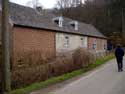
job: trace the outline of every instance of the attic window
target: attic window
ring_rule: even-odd
[[[59,27],[63,27],[63,17],[57,17],[53,19],[54,23],[58,24]]]
[[[70,25],[76,30],[78,30],[78,21],[74,21],[70,22]]]
[[[59,20],[55,20],[53,21],[57,24],[59,24]]]
[[[72,27],[75,27],[75,24],[71,24]]]

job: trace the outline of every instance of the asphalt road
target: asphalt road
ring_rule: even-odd
[[[108,63],[101,67],[97,69],[85,76],[81,77],[78,79],[60,88],[58,88],[51,92],[50,94],[52,93],[53,94],[125,94],[125,58],[124,61],[124,67],[123,72],[117,72],[117,66],[115,58],[114,60],[109,61]]]

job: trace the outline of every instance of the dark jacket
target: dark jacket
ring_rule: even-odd
[[[123,58],[124,54],[124,50],[120,47],[117,47],[115,51],[115,54],[116,58]]]

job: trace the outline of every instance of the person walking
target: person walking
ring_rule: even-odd
[[[118,68],[118,72],[122,72],[123,70],[123,61],[124,51],[122,47],[120,46],[122,45],[117,45],[116,49],[115,50],[115,55],[117,62]]]

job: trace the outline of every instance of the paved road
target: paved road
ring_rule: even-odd
[[[117,66],[115,58],[114,60],[112,60],[108,62],[104,65],[99,68],[97,68],[97,69],[82,76],[78,77],[65,81],[62,83],[57,84],[53,86],[51,86],[47,88],[32,92],[29,94],[48,94],[49,91],[50,93],[51,94],[125,94],[125,58],[124,61],[124,71],[122,72],[117,72]]]
[[[122,72],[117,72],[116,60],[112,60],[107,63],[107,64],[92,72],[87,75],[82,77],[75,81],[64,86],[65,87],[58,88],[53,91],[52,90],[52,94],[125,94],[125,65],[124,67],[124,71]],[[125,60],[124,58],[124,62],[125,64]]]

